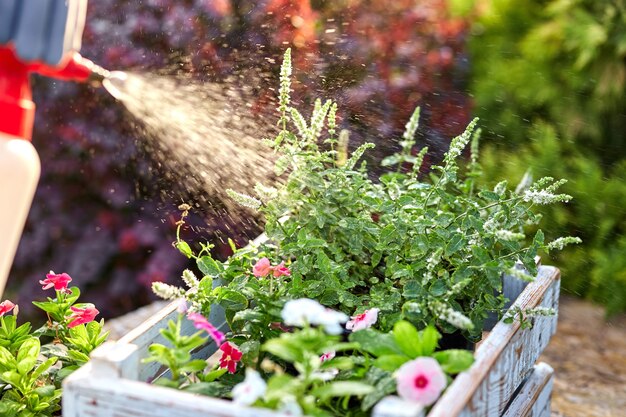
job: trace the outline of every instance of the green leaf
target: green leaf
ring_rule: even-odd
[[[418,332],[414,326],[408,322],[401,319],[400,321],[396,322],[393,329],[393,336],[396,343],[400,348],[403,353],[412,359],[422,355],[422,350],[421,341]]]
[[[221,306],[226,310],[239,311],[247,308],[248,304],[248,299],[244,295],[239,292],[223,287],[219,287],[215,290],[218,291],[218,301]]]
[[[18,351],[17,357],[16,359],[18,363],[22,362],[27,358],[32,358],[36,360],[39,354],[40,350],[40,343],[38,338],[30,338],[25,341],[22,345]]]
[[[443,370],[448,374],[455,374],[464,371],[470,367],[474,361],[474,357],[472,352],[467,350],[453,349],[437,352],[432,355],[440,364]]]
[[[420,298],[424,296],[424,291],[422,286],[420,282],[416,280],[410,280],[405,283],[403,290],[403,297],[407,299],[411,299]]]
[[[389,354],[402,354],[401,350],[395,342],[392,334],[384,333],[371,329],[365,329],[350,334],[349,339],[350,341],[359,343],[362,349],[371,354],[377,357]]]
[[[175,243],[175,247],[185,256],[188,258],[192,258],[193,256],[193,252],[191,248],[187,242],[180,240]]]
[[[4,371],[16,368],[17,363],[13,355],[4,347],[0,346],[0,371]]]
[[[466,242],[464,236],[459,233],[454,233],[446,246],[445,252],[445,256],[448,257],[455,253],[465,246]]]
[[[196,261],[197,265],[201,272],[205,275],[209,275],[215,278],[220,276],[224,269],[222,265],[216,261],[210,256],[203,256]]]
[[[385,355],[381,356],[374,361],[374,366],[375,366],[386,371],[393,372],[399,368],[402,365],[411,359],[405,355],[401,355],[393,354],[391,355]]]
[[[420,333],[422,351],[420,356],[431,356],[438,346],[438,342],[441,337],[440,333],[436,329],[433,325],[427,327],[423,330]]]
[[[186,362],[184,366],[180,367],[179,371],[183,372],[188,373],[195,373],[203,371],[207,366],[207,362],[205,360],[199,359],[195,359],[197,360],[193,360]]]
[[[212,382],[214,381],[226,373],[229,370],[226,368],[219,368],[221,369],[214,370],[209,372],[201,377],[204,382]]]
[[[302,383],[302,382],[292,376],[285,374],[279,375],[275,374],[268,380],[267,385],[267,391],[265,397],[268,401],[277,400],[284,398],[286,394],[291,394],[296,393]]]
[[[353,381],[336,381],[313,389],[311,393],[314,396],[319,398],[323,401],[333,397],[356,396],[364,396],[374,391],[374,387],[365,383]]]
[[[297,361],[301,359],[302,355],[299,349],[291,343],[284,338],[280,338],[276,339],[271,339],[266,342],[262,346],[262,350],[270,353],[282,359],[292,363]]]

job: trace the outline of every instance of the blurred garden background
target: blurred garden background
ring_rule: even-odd
[[[483,166],[488,182],[504,176],[515,185],[529,169],[535,179],[547,175],[570,180],[562,190],[575,198],[570,204],[551,209],[544,218],[542,227],[550,239],[565,235],[577,235],[584,241],[543,262],[561,267],[564,292],[589,299],[606,308],[608,316],[626,311],[626,22],[626,2],[619,0],[394,0],[262,0],[147,0],[141,1],[101,0],[90,2],[82,54],[108,69],[154,73],[220,85],[247,87],[253,91],[244,110],[262,126],[274,124],[275,94],[279,58],[286,47],[292,47],[297,83],[293,86],[297,100],[306,103],[322,95],[339,101],[341,127],[352,130],[351,146],[373,140],[381,158],[397,148],[404,124],[417,104],[423,108],[417,144],[430,146],[434,160],[475,115],[481,118]],[[230,217],[219,200],[194,195],[180,186],[181,178],[167,174],[147,143],[139,120],[133,120],[111,96],[91,87],[40,78],[34,82],[38,109],[34,143],[42,158],[42,177],[9,280],[8,295],[17,302],[40,298],[38,282],[50,269],[71,274],[86,299],[96,304],[105,317],[114,317],[153,301],[149,285],[154,281],[177,283],[187,260],[173,247],[179,203],[203,201],[195,207],[184,237],[216,243],[215,252],[225,258],[229,253],[228,236],[242,246],[259,232],[254,219],[242,222]],[[22,311],[28,315],[28,304],[21,302]]]

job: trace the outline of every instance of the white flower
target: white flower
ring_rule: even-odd
[[[380,310],[377,308],[372,308],[374,309],[365,310],[364,313],[353,316],[350,321],[346,322],[346,329],[351,330],[354,332],[364,329],[370,328],[374,324],[377,322],[378,314]]]
[[[191,270],[187,269],[185,269],[182,274],[182,278],[185,283],[190,289],[194,289],[198,287],[199,283],[199,281],[195,275]]]
[[[258,372],[250,368],[246,368],[246,375],[244,381],[236,385],[232,390],[233,402],[243,405],[251,405],[264,395],[267,389],[267,385]]]
[[[257,195],[263,202],[267,202],[276,198],[278,194],[278,190],[275,188],[266,186],[260,183],[257,183],[254,188]]]
[[[303,416],[303,411],[299,404],[294,396],[288,396],[282,400],[279,408],[277,413],[293,416]]]
[[[517,241],[521,240],[525,238],[525,235],[522,233],[518,233],[503,229],[500,229],[495,232],[496,237],[501,240],[508,241]]]
[[[344,330],[340,323],[344,323],[348,320],[348,316],[343,313],[326,308],[316,301],[310,299],[302,298],[303,299],[291,300],[284,305],[281,316],[285,325],[303,327],[308,324],[313,325],[320,325],[324,327],[329,334],[341,334]]]
[[[231,189],[226,190],[227,195],[240,205],[244,207],[254,209],[258,209],[262,205],[261,201],[255,198],[245,194],[237,192]]]
[[[328,334],[335,335],[343,334],[344,328],[342,324],[346,322],[349,318],[346,314],[336,311],[329,309],[325,309],[325,311],[317,318],[316,322],[311,323],[316,324],[323,326]]]
[[[155,294],[161,298],[170,300],[182,297],[184,293],[180,288],[161,282],[152,282],[152,289]]]
[[[568,236],[569,237],[561,237],[551,242],[547,245],[547,249],[550,251],[551,250],[561,250],[566,246],[570,244],[577,244],[582,243],[582,242],[581,238]]]
[[[324,371],[315,371],[311,373],[311,378],[319,380],[325,382],[333,380],[338,374],[340,370],[333,368],[331,368]]]
[[[433,313],[439,316],[443,320],[447,322],[460,329],[473,329],[474,325],[470,319],[461,313],[440,302],[436,301],[430,304],[430,306]]]
[[[526,190],[523,195],[523,200],[526,202],[531,202],[535,204],[543,205],[550,204],[558,202],[567,202],[573,198],[569,195],[563,194],[555,194],[547,190]]]

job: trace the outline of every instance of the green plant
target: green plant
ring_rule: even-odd
[[[620,256],[624,247],[622,236],[626,230],[626,216],[623,208],[626,191],[625,149],[623,143],[626,121],[623,115],[626,108],[626,36],[626,9],[623,1],[598,2],[589,0],[526,1],[522,9],[514,0],[489,0],[478,3],[470,40],[473,68],[471,91],[476,101],[476,111],[483,121],[486,141],[497,145],[486,147],[483,165],[487,182],[503,177],[517,178],[529,167],[534,175],[551,175],[569,178],[570,182],[564,186],[564,192],[579,196],[571,205],[547,208],[543,216],[547,236],[575,233],[583,239],[583,245],[566,249],[555,258],[563,273],[563,287],[573,293],[587,296],[605,305],[609,314],[626,310],[626,270]]]
[[[54,287],[56,297],[43,302],[32,302],[48,314],[48,322],[34,332],[29,322],[17,326],[18,306],[7,300],[0,304],[0,414],[9,417],[46,417],[57,416],[60,409],[61,383],[64,378],[87,361],[90,352],[105,341],[108,333],[102,331],[103,321],[97,322],[93,321],[98,312],[91,304],[77,304],[80,293],[77,287],[67,288],[71,278],[66,274],[55,274],[51,272],[41,283],[45,289]],[[52,341],[42,346],[40,339]],[[13,315],[5,315],[13,310]]]
[[[202,362],[192,361],[193,369],[186,368],[192,349],[202,342],[199,335],[180,336],[181,317],[161,332],[172,346],[154,345],[149,360],[169,366],[173,377],[164,384],[219,396],[232,396],[233,401],[317,416],[341,415],[360,416],[384,396],[393,392],[429,407],[445,387],[448,376],[466,369],[472,362],[472,354],[463,350],[435,351],[442,332],[462,331],[470,341],[479,338],[487,313],[502,312],[505,300],[501,293],[501,275],[507,271],[529,281],[536,272],[535,256],[540,251],[558,250],[581,239],[566,236],[545,243],[542,230],[534,231],[532,240],[526,244],[524,229],[536,226],[541,216],[534,213],[532,207],[570,201],[570,195],[556,193],[566,181],[545,177],[535,182],[524,181],[512,191],[503,180],[492,190],[481,187],[477,180],[482,173],[478,160],[478,135],[473,121],[463,134],[453,139],[441,165],[433,167],[425,179],[419,174],[426,149],[414,152],[419,108],[407,123],[400,152],[385,159],[384,164],[398,169],[373,181],[364,162],[356,166],[372,144],[364,144],[348,156],[346,131],[336,134],[336,103],[317,100],[308,122],[290,103],[291,55],[287,49],[283,63],[279,93],[280,133],[269,144],[277,152],[276,173],[286,177],[278,188],[256,185],[256,197],[230,190],[229,194],[239,203],[264,215],[266,240],[239,250],[231,243],[234,254],[224,263],[210,256],[211,245],[201,244],[198,253],[178,236],[174,245],[186,256],[194,259],[203,276],[200,280],[189,270],[182,272],[186,290],[160,282],[152,285],[156,294],[169,299],[184,297],[189,303],[188,317],[197,328],[207,331],[222,352],[220,363],[207,371]],[[217,304],[223,308],[229,329],[228,339],[206,319]],[[506,320],[523,319],[550,311],[513,311]],[[456,162],[471,141],[471,163],[464,169]],[[244,380],[237,371],[240,361],[247,369]],[[190,206],[184,205],[180,229]],[[514,267],[518,262],[527,268],[525,273]],[[342,333],[349,334],[347,342],[339,337]],[[360,406],[352,399],[361,398]]]

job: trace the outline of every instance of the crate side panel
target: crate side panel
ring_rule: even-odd
[[[548,365],[542,362],[534,366],[532,372],[522,386],[520,390],[512,400],[506,411],[502,415],[502,417],[541,417],[545,412],[546,408],[550,409],[550,402],[553,384],[553,378],[554,370]]]
[[[539,317],[532,329],[522,329],[518,321],[510,324],[499,322],[475,352],[475,362],[469,370],[458,375],[453,383],[427,416],[432,417],[442,417],[499,416],[515,390],[530,371],[534,363],[547,344],[556,327],[556,316]],[[559,283],[559,270],[553,267],[544,266],[539,268],[539,272],[535,280],[529,284],[513,305],[524,309],[538,307],[557,307]]]

